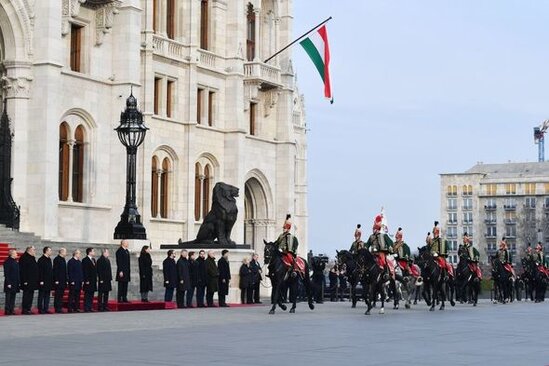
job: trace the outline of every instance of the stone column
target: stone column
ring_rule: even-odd
[[[254,8],[255,24],[255,35],[254,33],[255,39],[254,38],[255,44],[255,50],[254,61],[256,62],[261,61],[261,38],[260,34],[261,26],[261,21],[260,14],[261,12],[259,8]]]
[[[157,182],[157,210],[155,218],[156,217],[157,218],[161,217],[160,210],[161,212],[161,178],[163,171],[162,169],[157,169],[155,173],[156,174]]]
[[[69,202],[73,202],[72,192],[73,182],[73,164],[74,158],[73,159],[74,154],[73,151],[76,144],[76,141],[73,139],[69,139],[66,144],[69,146],[69,164],[68,173],[69,177],[68,184],[68,192],[67,201]]]

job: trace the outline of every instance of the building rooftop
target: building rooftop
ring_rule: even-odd
[[[549,176],[549,162],[527,162],[523,163],[515,163],[489,164],[479,163],[462,173],[452,173],[440,174],[443,175],[453,175],[482,174],[487,176],[490,178],[514,178],[523,176],[528,177],[545,177]]]

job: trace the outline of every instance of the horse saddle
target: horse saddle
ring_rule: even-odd
[[[469,263],[468,265],[471,272],[476,274],[477,278],[482,279],[482,273],[480,267],[475,263]]]
[[[420,275],[420,271],[419,266],[415,265],[417,264],[412,264],[410,265],[407,260],[403,259],[398,259],[397,261],[399,265],[403,271],[408,271],[412,277],[418,278]]]
[[[438,266],[442,269],[446,269],[447,272],[450,277],[454,277],[454,270],[452,265],[446,261],[444,257],[440,256],[436,257],[436,259]]]
[[[388,260],[387,259],[384,253],[378,253],[376,256],[376,260],[378,265],[381,269],[388,268],[391,276],[394,278],[395,274],[395,269],[394,264],[392,261]]]
[[[416,264],[412,264],[410,267],[410,272],[412,275],[412,276],[417,278],[420,277],[421,273],[419,266]]]
[[[547,276],[549,276],[549,270],[542,265],[541,264],[537,266],[538,271],[543,274]]]
[[[292,268],[292,265],[294,270],[303,274],[305,273],[305,261],[300,257],[295,257],[295,260],[291,253],[283,253],[282,256],[282,261],[287,269]]]
[[[508,272],[512,274],[513,276],[515,275],[514,270],[511,264],[509,263],[507,263],[503,265],[504,269]]]

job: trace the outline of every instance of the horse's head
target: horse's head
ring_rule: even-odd
[[[348,262],[351,258],[352,260],[352,255],[349,251],[345,250],[337,251],[336,249],[336,259],[337,263],[339,266],[344,264]]]
[[[262,240],[264,241],[264,263],[268,265],[278,252],[277,245],[273,242],[267,242],[266,240]]]

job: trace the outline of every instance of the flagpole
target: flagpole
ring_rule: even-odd
[[[332,16],[331,16],[325,20],[305,33],[295,40],[265,60],[264,63],[267,63],[272,59],[302,39],[312,32],[326,23],[332,19]]]

